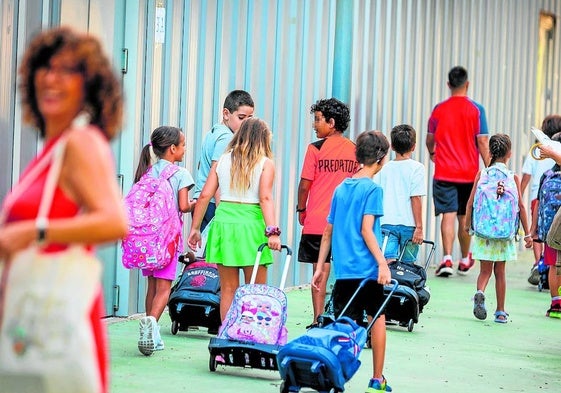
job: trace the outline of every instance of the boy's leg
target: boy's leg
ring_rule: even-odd
[[[330,272],[330,263],[325,263],[323,268],[324,272],[321,282],[319,285],[319,289],[311,288],[312,297],[312,301],[314,316],[314,322],[316,322],[319,316],[324,312],[326,295],[327,282]],[[313,273],[315,273],[317,267],[317,263],[313,263]]]
[[[375,322],[372,328],[371,335],[372,350],[373,368],[373,378],[379,379],[383,378],[383,371],[385,359],[386,343],[386,334],[385,315],[381,315]]]

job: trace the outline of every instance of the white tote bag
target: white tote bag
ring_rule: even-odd
[[[34,245],[14,255],[8,262],[0,262],[0,391],[24,393],[100,393],[101,385],[96,349],[90,320],[90,313],[100,287],[101,265],[94,255],[82,246],[75,244],[60,252],[44,253],[38,246]],[[52,163],[40,203],[38,218],[48,216],[61,166],[65,140],[61,140],[53,149]],[[30,174],[19,186],[20,190],[35,177]]]

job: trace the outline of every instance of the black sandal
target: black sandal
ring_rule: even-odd
[[[319,323],[318,322],[315,322],[311,323],[312,324],[306,326],[305,328],[308,330],[312,328],[317,328],[319,327]]]

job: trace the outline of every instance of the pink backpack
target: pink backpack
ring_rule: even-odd
[[[176,256],[184,250],[181,237],[182,223],[173,195],[173,190],[168,179],[179,170],[178,166],[172,164],[165,167],[158,178],[151,177],[152,167],[144,174],[138,182],[134,184],[124,200],[129,222],[129,233],[122,241],[122,262],[125,268],[135,268],[153,270],[161,269],[168,265]]]

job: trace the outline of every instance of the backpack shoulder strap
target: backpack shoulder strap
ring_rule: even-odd
[[[167,165],[162,171],[159,176],[161,178],[167,180],[175,174],[180,169],[179,166],[178,166],[174,164],[169,164],[171,165]]]

